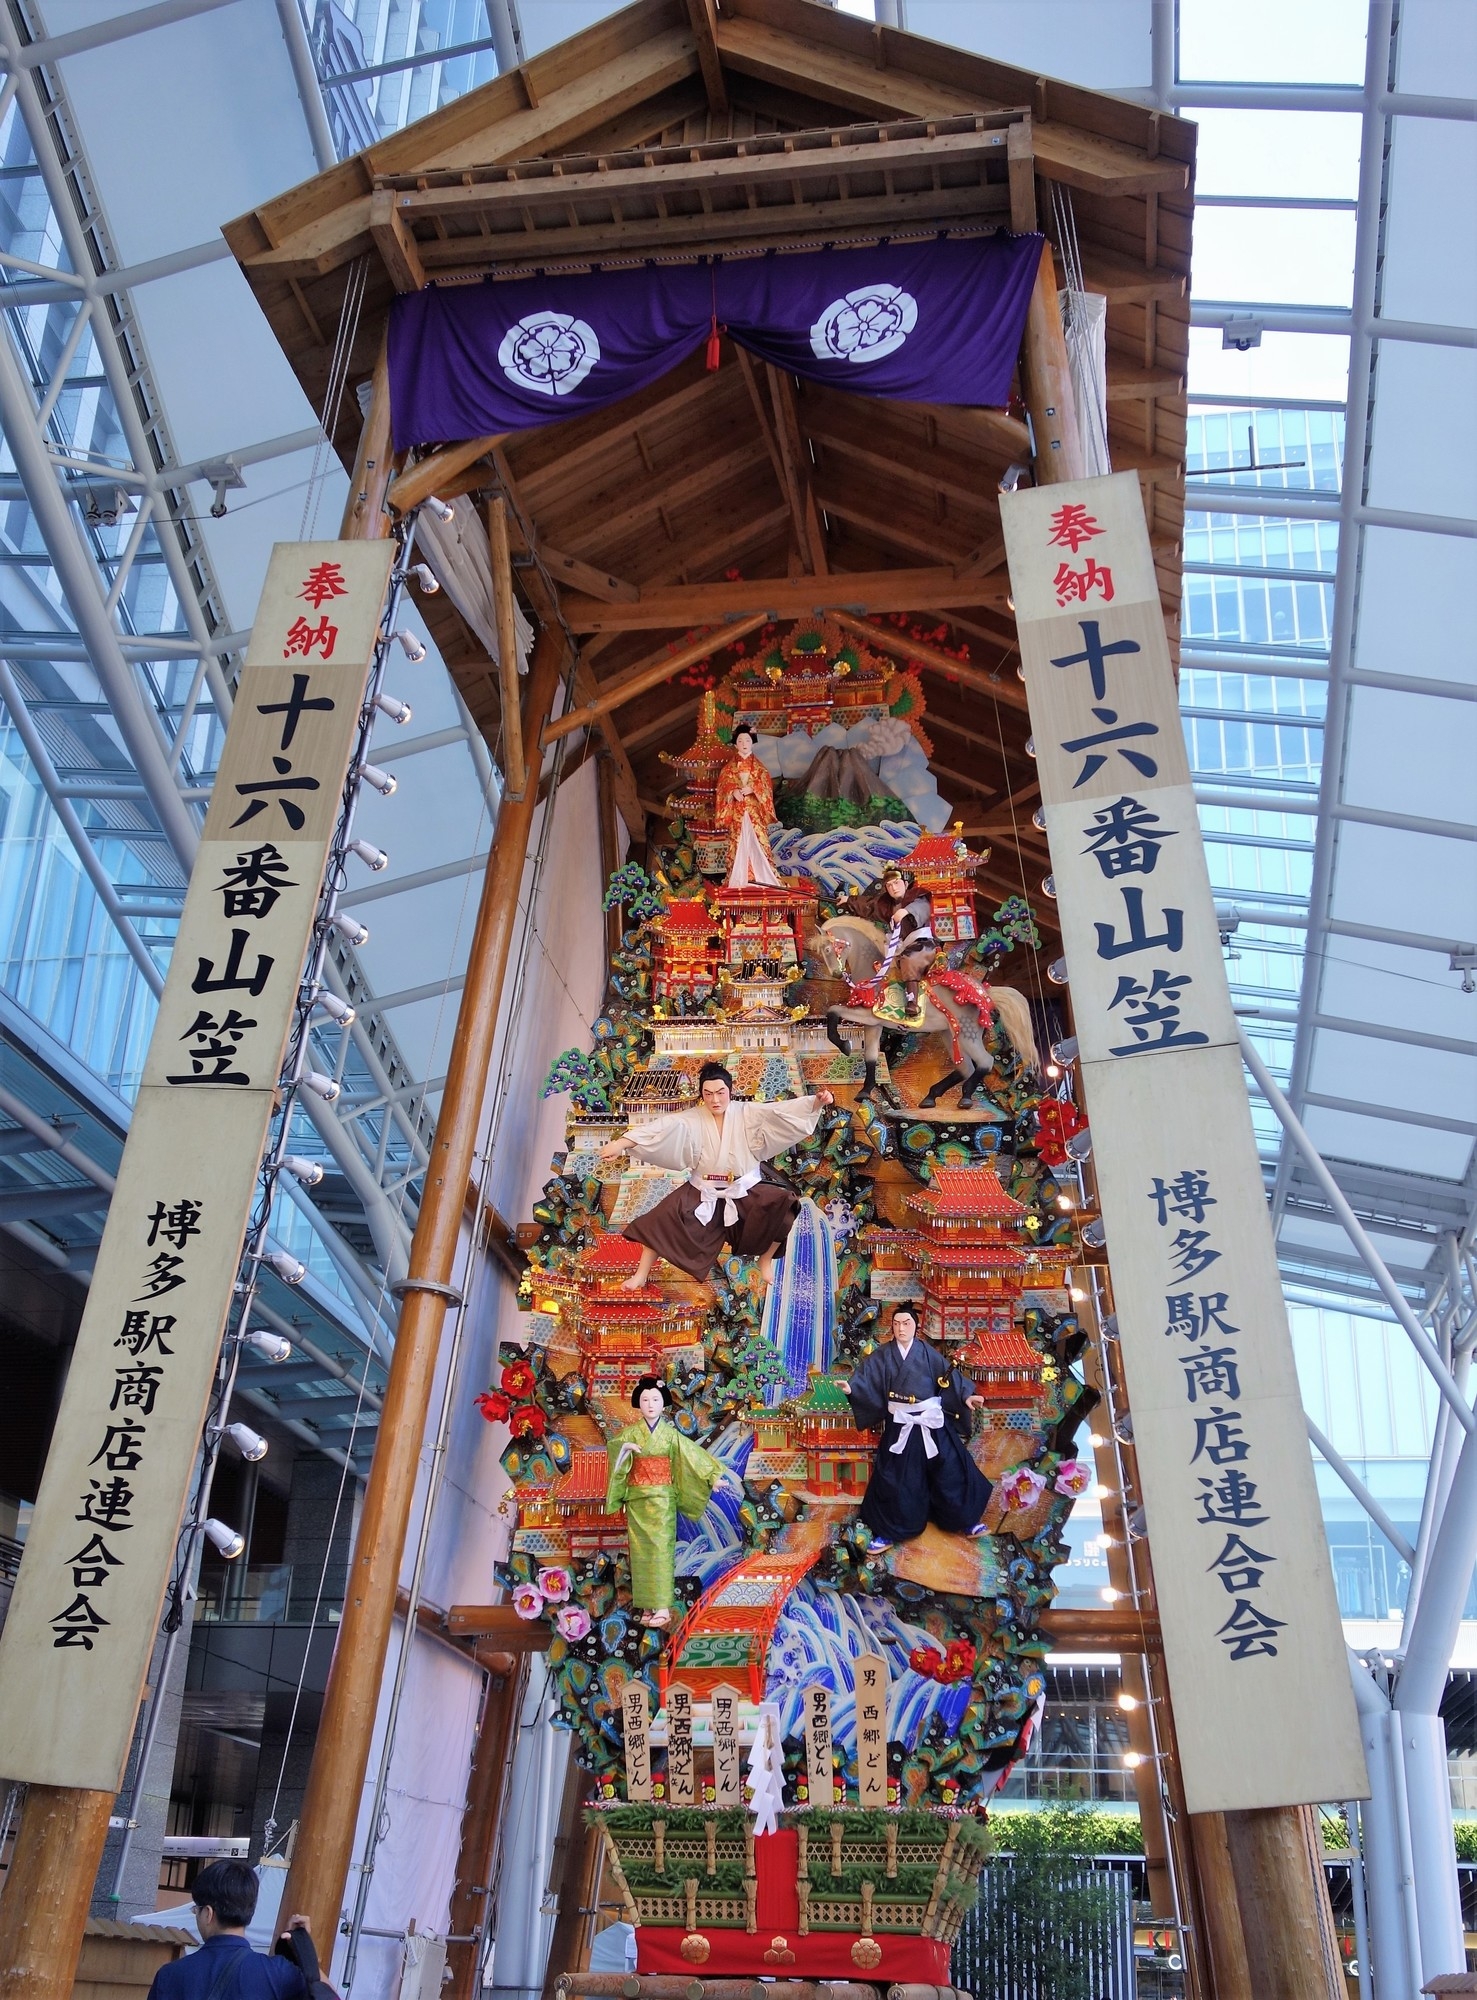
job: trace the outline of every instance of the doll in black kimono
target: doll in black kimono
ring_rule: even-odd
[[[881,1553],[898,1542],[916,1538],[930,1521],[948,1533],[985,1533],[980,1521],[993,1489],[968,1452],[969,1409],[984,1406],[984,1399],[941,1351],[918,1337],[916,1313],[902,1304],[892,1314],[892,1340],[878,1348],[854,1369],[847,1389],[857,1427],[883,1432],[859,1515],[872,1533],[871,1553]]]

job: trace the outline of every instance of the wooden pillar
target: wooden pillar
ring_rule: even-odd
[[[585,1774],[572,1766],[573,1818],[568,1830],[557,1889],[558,1909],[547,1961],[542,2000],[555,2000],[558,1975],[586,1970],[603,1865],[604,1845],[599,1829],[585,1823],[582,1796]]]
[[[507,798],[521,799],[528,779],[520,714],[515,608],[506,500],[499,494],[488,503],[489,553],[498,645],[498,661],[502,722],[503,763]]]
[[[35,1784],[28,1789],[18,1826],[10,1868],[0,1898],[0,2000],[67,2000],[73,1989],[94,1882],[101,1861],[114,1801],[110,1793]]]
[[[336,1936],[375,1718],[443,1323],[452,1296],[451,1285],[538,790],[531,782],[522,799],[504,801],[488,860],[437,1126],[428,1164],[380,1421],[294,1854],[284,1892],[284,1907],[305,1912],[325,1958]],[[545,628],[534,649],[526,695],[525,741],[535,744],[551,709],[567,647],[562,631]]]
[[[1228,1852],[1239,1904],[1251,1990],[1258,2000],[1341,2000],[1346,1988],[1338,1957],[1334,1927],[1311,1807],[1285,1807],[1224,1814]]]
[[[1029,304],[1021,358],[1024,392],[1036,444],[1035,475],[1039,486],[1088,476],[1077,421],[1075,397],[1061,317],[1051,244],[1046,242]]]
[[[516,1741],[517,1722],[527,1678],[527,1656],[510,1675],[492,1678],[487,1689],[473,1753],[453,1891],[450,1904],[449,1932],[453,1938],[471,1938],[475,1932],[479,1942],[453,1943],[448,1947],[447,1965],[451,1975],[450,2000],[473,2000],[480,1956],[479,1943],[485,1935],[491,1900],[491,1879],[507,1782]]]
[[[382,341],[372,380],[370,406],[363,424],[340,531],[341,540],[382,540],[390,530],[384,503],[393,468],[393,456],[386,333]]]
[[[1260,2000],[1252,1986],[1224,1814],[1210,1813],[1187,1816],[1204,1931],[1205,1958],[1209,1963],[1213,2000]]]

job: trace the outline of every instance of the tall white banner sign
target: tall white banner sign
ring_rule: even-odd
[[[1343,1640],[1145,519],[1133,473],[1001,495],[1002,517],[1128,1387],[1187,1805],[1192,1812],[1270,1807],[1367,1796],[1368,1788]]]
[[[390,542],[281,544],[274,550],[251,639],[12,1603],[0,1639],[0,1776],[115,1794],[121,1784],[246,1233],[333,830],[337,821],[390,577]]]

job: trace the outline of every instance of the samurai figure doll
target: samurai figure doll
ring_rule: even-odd
[[[667,1392],[656,1376],[642,1377],[631,1398],[639,1417],[610,1439],[606,1513],[625,1512],[629,1545],[632,1599],[645,1626],[664,1630],[670,1623],[675,1600],[675,1557],[678,1513],[692,1520],[700,1519],[723,1470],[717,1458],[679,1432],[666,1416]]]
[[[873,978],[879,996],[873,1010],[879,1019],[915,1024],[924,1018],[919,998],[920,983],[937,957],[931,900],[905,873],[893,869],[884,878],[883,887],[887,902],[888,927],[884,955]],[[901,1014],[889,995],[889,982],[901,983],[905,1003]]]
[[[690,1176],[649,1211],[627,1224],[622,1234],[642,1246],[642,1256],[625,1286],[635,1291],[646,1284],[658,1254],[699,1280],[707,1277],[727,1241],[734,1254],[756,1256],[762,1285],[772,1282],[774,1263],[799,1213],[800,1197],[765,1163],[810,1135],[833,1095],[827,1090],[777,1103],[734,1101],[732,1074],[719,1063],[705,1063],[699,1073],[699,1104],[639,1124],[601,1149],[602,1160],[628,1154],[640,1162]]]
[[[857,1428],[883,1432],[859,1515],[872,1533],[871,1553],[881,1553],[894,1544],[917,1537],[930,1521],[948,1533],[984,1534],[981,1519],[993,1489],[968,1452],[969,1411],[985,1401],[939,1349],[917,1337],[917,1317],[910,1306],[900,1305],[892,1313],[892,1341],[879,1347],[856,1367],[847,1387]]]
[[[741,723],[733,735],[733,757],[720,769],[716,790],[715,820],[733,841],[728,886],[735,888],[750,886],[779,887],[780,881],[771,852],[769,830],[776,818],[772,781],[769,772],[755,757],[756,732]]]

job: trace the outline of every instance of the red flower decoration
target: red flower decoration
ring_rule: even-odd
[[[541,1439],[545,1433],[547,1421],[544,1411],[536,1405],[529,1404],[518,1408],[511,1413],[510,1424],[513,1435],[518,1438]]]
[[[507,1396],[497,1391],[488,1391],[476,1397],[476,1405],[487,1422],[494,1423],[507,1420],[511,1406]]]
[[[909,1657],[909,1665],[916,1672],[930,1679],[939,1679],[945,1663],[944,1656],[934,1649],[920,1646],[911,1651]]]
[[[500,1386],[505,1393],[516,1400],[531,1395],[535,1385],[534,1376],[531,1366],[524,1360],[517,1360],[504,1366],[501,1376]]]
[[[964,1681],[972,1677],[976,1659],[976,1650],[972,1642],[965,1640],[956,1640],[949,1644],[944,1664],[943,1679],[954,1682]]]

